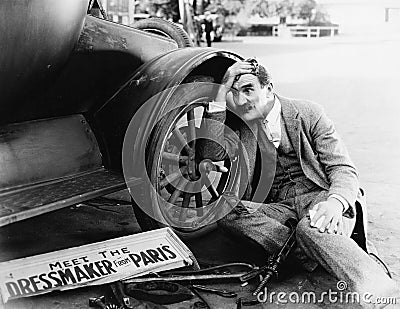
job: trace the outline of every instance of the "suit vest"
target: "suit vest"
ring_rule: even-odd
[[[279,202],[286,199],[293,198],[299,195],[314,191],[319,188],[319,187],[306,177],[301,166],[300,161],[288,136],[285,124],[282,118],[281,125],[281,140],[277,151],[276,170],[274,180],[268,198],[268,202]]]

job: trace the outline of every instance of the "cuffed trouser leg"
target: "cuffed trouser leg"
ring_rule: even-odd
[[[308,210],[318,203],[327,199],[328,192],[321,190],[298,196],[295,202],[296,210],[285,204],[280,203],[262,204],[255,213],[237,213],[233,211],[220,221],[222,227],[239,236],[243,236],[261,245],[268,254],[273,254],[282,247],[289,234],[289,228],[284,225],[287,219],[301,217],[296,229],[297,245],[308,259],[307,264],[311,266],[319,264],[339,280],[347,282],[349,292],[357,292],[364,308],[382,308],[368,303],[368,299],[362,299],[366,297],[373,301],[378,297],[399,297],[398,287],[394,281],[390,279],[378,264],[350,238],[356,220],[343,217],[343,225],[344,235],[322,233],[316,228],[310,227],[310,219],[308,215]],[[312,266],[306,269],[313,270]]]
[[[290,232],[290,228],[284,225],[289,218],[296,218],[296,214],[294,210],[289,208],[285,205],[277,204],[271,203],[273,204],[262,204],[257,211],[250,213],[243,212],[239,214],[233,211],[226,216],[226,217],[219,221],[219,225],[226,230],[238,237],[243,238],[243,237],[262,246],[268,254],[272,254],[282,247]]]
[[[342,235],[322,233],[317,229],[310,226],[310,218],[304,217],[297,225],[296,233],[297,243],[310,258],[316,261],[339,280],[343,280],[347,283],[349,292],[354,291],[358,293],[360,297],[361,303],[365,308],[381,308],[368,303],[368,299],[372,301],[377,297],[390,297],[397,296],[398,290],[395,282],[389,278],[380,266],[370,258],[368,254],[364,251],[347,235]],[[349,231],[351,224],[350,219],[344,219],[345,230]]]

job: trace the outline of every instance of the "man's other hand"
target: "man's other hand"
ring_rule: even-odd
[[[317,211],[311,219],[310,225],[313,227],[318,228],[320,232],[325,232],[332,233],[336,232],[338,234],[343,234],[343,224],[342,217],[343,205],[337,199],[331,198],[326,201],[318,203],[313,209]],[[323,218],[322,224],[317,226],[317,222],[321,219],[319,218]]]

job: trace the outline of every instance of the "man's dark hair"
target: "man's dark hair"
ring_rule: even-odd
[[[259,68],[259,73],[258,78],[262,87],[266,86],[271,83],[272,79],[270,72],[268,71],[267,70],[264,66],[260,65]]]
[[[265,67],[258,63],[258,61],[254,58],[249,58],[243,61],[248,62],[252,64],[253,66],[253,70],[252,74],[256,75],[257,76],[262,87],[267,86],[270,82],[271,84],[272,79],[271,75]]]

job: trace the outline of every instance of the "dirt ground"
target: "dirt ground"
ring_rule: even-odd
[[[398,130],[400,105],[400,35],[355,37],[342,35],[334,38],[291,39],[246,37],[216,44],[212,47],[235,51],[245,57],[256,57],[269,68],[273,75],[276,92],[281,95],[312,100],[324,105],[328,115],[334,122],[359,170],[361,182],[367,193],[369,217],[369,236],[390,268],[396,281],[400,284],[400,210],[397,199],[400,188],[400,130]],[[52,251],[139,232],[130,206],[110,207],[75,206],[2,228],[0,233],[0,261]],[[9,302],[4,308],[88,308],[87,301],[88,297],[101,295],[102,291],[101,287],[82,289]],[[235,251],[235,244],[219,235],[210,244],[207,239],[198,240],[193,250],[195,254],[213,261],[232,259],[239,260],[246,253]],[[323,289],[334,283],[323,273],[310,276],[300,273],[288,278],[283,288],[298,286]],[[216,296],[206,295],[215,308],[236,308],[231,299],[220,299]],[[215,255],[223,242],[227,249],[220,257]],[[292,305],[287,308],[315,308],[310,305]],[[316,307],[341,308],[337,305],[320,305]],[[247,289],[236,286],[236,290],[243,294]],[[278,309],[284,306],[276,305]]]

